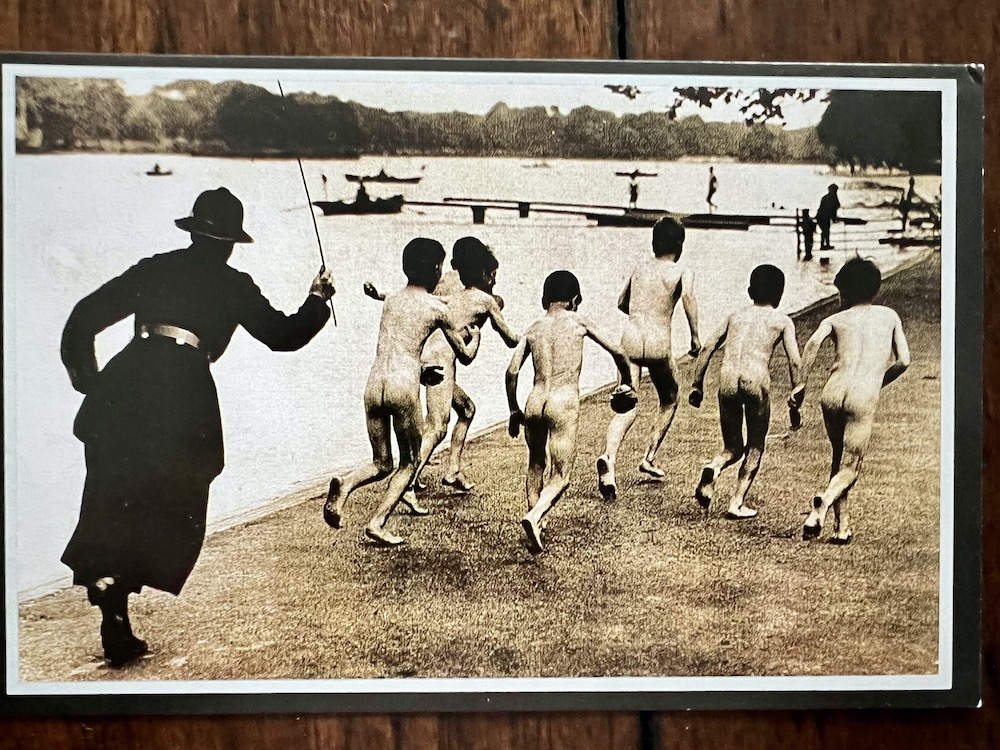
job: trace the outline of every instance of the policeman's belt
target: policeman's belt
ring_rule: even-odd
[[[152,335],[160,336],[174,340],[177,345],[187,345],[199,350],[201,342],[198,336],[187,330],[176,326],[160,324],[148,325],[150,324],[144,324],[139,326],[139,334],[140,338],[147,339]]]

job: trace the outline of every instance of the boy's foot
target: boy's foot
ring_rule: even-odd
[[[474,484],[468,482],[462,473],[460,472],[453,475],[446,475],[441,479],[441,483],[446,486],[451,488],[460,493],[469,493],[474,488]]]
[[[853,534],[850,530],[845,533],[838,533],[831,538],[830,542],[835,545],[846,545],[851,543],[853,536]]]
[[[715,473],[713,469],[709,467],[704,467],[699,484],[696,489],[695,493],[695,497],[698,503],[703,509],[708,510],[712,500],[714,489],[714,483]]]
[[[597,459],[598,484],[600,493],[605,500],[610,502],[616,500],[616,485],[613,466],[607,456],[603,455]]]
[[[665,472],[647,459],[643,459],[638,468],[639,472],[646,474],[657,479],[663,479],[665,476]]]
[[[380,546],[391,547],[399,546],[405,543],[405,539],[370,523],[365,529],[365,536]]]
[[[430,512],[428,509],[420,505],[414,490],[410,489],[405,492],[400,501],[409,509],[410,514],[420,516],[427,516]]]
[[[331,527],[337,529],[342,528],[342,522],[341,509],[342,501],[341,496],[342,483],[339,477],[334,477],[330,482],[328,494],[323,509],[323,516],[326,523]]]
[[[533,554],[538,554],[544,551],[541,539],[541,531],[539,527],[530,515],[526,515],[521,521],[521,525],[526,534],[528,550]]]
[[[741,505],[735,508],[730,507],[725,514],[725,518],[729,520],[744,520],[753,518],[758,515],[758,511],[743,505]]]
[[[120,668],[133,661],[149,653],[148,643],[132,635],[112,648],[105,647],[105,658],[111,668]]]

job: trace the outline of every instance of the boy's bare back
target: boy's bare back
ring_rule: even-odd
[[[671,336],[673,315],[686,283],[690,285],[690,273],[669,258],[650,258],[641,263],[632,274],[628,288],[628,310],[629,318],[622,335],[621,345],[624,355],[633,361],[666,360],[672,357]]]
[[[794,325],[788,315],[779,312],[770,306],[751,305],[731,313],[726,323],[727,329],[722,364],[720,370],[720,393],[730,395],[748,387],[756,392],[766,392],[770,390],[770,360],[775,346],[784,337],[786,350],[798,366],[798,348],[795,340]]]
[[[446,306],[449,323],[454,330],[460,331],[468,327],[480,327],[489,319],[493,319],[495,328],[497,318],[502,318],[499,307],[494,296],[475,287],[469,287],[450,295]],[[454,362],[456,355],[442,331],[436,331],[429,338],[423,352],[422,359],[425,364],[449,364]],[[501,326],[506,327],[505,323],[501,322]]]
[[[859,406],[876,401],[883,384],[883,379],[894,358],[898,358],[906,344],[899,315],[890,308],[878,305],[858,305],[832,315],[821,323],[813,338],[821,340],[830,335],[835,343],[835,358],[830,377],[823,391],[823,403],[829,406],[842,406],[849,400]],[[908,362],[908,348],[905,356]]]
[[[569,387],[578,393],[585,338],[588,334],[588,325],[578,313],[566,310],[548,313],[531,324],[525,334],[527,345],[533,359],[534,387],[543,391],[549,391]]]
[[[396,375],[411,377],[414,372],[419,373],[421,354],[425,344],[434,331],[448,324],[446,304],[425,290],[408,286],[396,293],[386,297],[382,313],[375,361],[372,369],[391,376]]]

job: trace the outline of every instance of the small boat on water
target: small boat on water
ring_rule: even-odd
[[[619,171],[615,172],[615,175],[621,177],[628,177],[634,179],[641,177],[657,177],[659,173],[653,173],[643,172],[639,170],[635,170],[632,172],[623,172]]]
[[[397,177],[389,175],[382,169],[377,175],[359,175],[349,174],[345,175],[346,180],[350,182],[361,183],[367,182],[376,183],[410,184],[417,184],[422,180],[422,176],[406,177]]]
[[[313,205],[321,209],[326,216],[339,215],[393,214],[400,213],[405,202],[402,194],[386,198],[364,199],[357,199],[353,202],[339,201],[314,201]]]
[[[159,164],[155,164],[152,170],[145,172],[146,176],[150,176],[154,177],[161,176],[170,176],[173,174],[172,170],[162,170]]]

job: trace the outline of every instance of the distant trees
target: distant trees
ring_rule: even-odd
[[[130,104],[120,83],[114,80],[19,77],[16,84],[22,95],[17,98],[25,108],[22,118],[28,132],[37,131],[39,147],[46,150],[76,147],[81,139],[117,139],[121,137],[121,124]]]
[[[816,129],[818,138],[833,149],[836,159],[854,167],[885,166],[902,168],[914,172],[939,171],[941,156],[941,95],[935,92],[852,91],[842,90],[830,92],[828,107]]]

